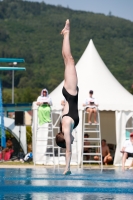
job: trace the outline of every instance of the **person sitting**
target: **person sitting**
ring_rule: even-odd
[[[23,162],[31,162],[33,158],[33,154],[34,153],[30,152],[26,154],[23,160],[25,161]]]
[[[96,121],[97,117],[97,109],[98,105],[96,100],[93,96],[93,90],[90,90],[89,92],[89,96],[91,96],[87,99],[86,100],[83,105],[85,107],[86,111],[87,113],[88,111],[88,123],[91,124],[92,122],[91,123],[92,113],[94,113],[94,123],[97,124],[97,119]]]
[[[128,157],[133,157],[133,133],[130,133],[130,139],[125,141],[125,142],[122,148],[121,153],[123,153],[122,162],[122,169],[124,172],[125,168],[125,163],[126,159],[130,158]],[[130,166],[131,168],[133,164],[133,160],[131,164],[128,168],[129,170]]]
[[[109,148],[107,144],[106,145],[106,141],[104,138],[101,142],[102,147],[101,145],[102,151],[102,156],[103,164],[107,165],[108,164],[112,161],[112,156],[110,154]],[[99,160],[99,156],[94,156],[94,160]]]
[[[9,138],[6,143],[6,149],[5,147],[2,151],[2,160],[7,161],[10,159],[12,154],[14,150],[12,149],[13,145],[12,147],[12,142]]]
[[[48,90],[47,89],[43,89],[41,92],[41,94],[37,99],[37,105],[39,106],[38,111],[39,125],[44,125],[42,124],[51,122],[51,115],[50,117],[51,110],[50,106],[52,106],[52,102],[51,99],[48,94]]]
[[[87,146],[91,145],[89,144],[91,143],[87,140],[89,137],[90,136],[86,133],[85,135],[84,133],[84,147],[85,145],[84,149],[84,153],[90,153],[90,148],[86,147]],[[85,155],[87,161],[88,160],[90,159],[90,155]],[[86,140],[85,141],[85,139],[86,139]]]
[[[61,104],[64,108],[66,101],[64,97],[61,101]]]
[[[61,100],[62,110],[63,111],[66,103],[66,99],[64,98]]]

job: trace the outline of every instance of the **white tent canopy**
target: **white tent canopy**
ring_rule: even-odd
[[[99,110],[109,110],[116,111],[116,110],[120,111],[124,110],[125,111],[133,111],[133,96],[118,82],[108,69],[102,60],[97,51],[94,45],[92,40],[91,39],[86,49],[76,66],[77,73],[78,75],[79,97],[79,109],[81,108],[84,101],[88,95],[89,90],[93,90],[94,91],[94,95],[98,100],[99,106]],[[62,99],[62,93],[63,81],[58,87],[54,89],[52,93],[50,95],[53,100],[54,107],[58,108]]]
[[[97,51],[91,39],[88,45],[82,56],[78,62],[76,68],[78,76],[79,96],[79,116],[80,120],[77,128],[78,154],[78,163],[82,162],[81,161],[82,140],[83,128],[83,107],[82,105],[86,98],[89,97],[89,90],[94,90],[94,97],[97,98],[99,105],[100,115],[101,121],[100,119],[102,138],[107,139],[108,143],[116,144],[117,148],[116,149],[114,160],[114,164],[116,165],[120,164],[120,151],[124,142],[126,138],[127,127],[129,131],[128,120],[130,119],[132,120],[130,130],[133,130],[133,97],[115,78],[108,69],[102,60]],[[53,105],[52,110],[57,111],[61,110],[61,101],[63,98],[62,92],[63,82],[49,94],[52,99]],[[37,106],[35,102],[34,102],[32,107],[33,111],[33,118],[36,118],[34,125],[34,135],[36,134],[37,118]],[[72,151],[75,150],[74,146]]]
[[[99,105],[99,110],[103,112],[102,116],[109,122],[111,118],[106,118],[103,111],[107,111],[108,115],[111,111],[115,111],[113,115],[112,122],[115,121],[112,128],[112,124],[107,127],[103,119],[103,123],[101,133],[102,131],[102,137],[107,139],[108,142],[114,142],[117,146],[114,162],[115,165],[120,164],[120,150],[122,147],[123,143],[126,138],[125,131],[127,120],[124,119],[129,119],[130,116],[133,116],[133,97],[116,79],[111,73],[106,66],[102,60],[95,47],[91,39],[88,45],[82,56],[76,65],[77,74],[78,74],[79,98],[79,110],[80,122],[77,128],[78,136],[78,141],[81,141],[82,141],[82,112],[83,108],[82,105],[84,101],[89,95],[89,90],[94,90],[94,97],[97,98]],[[54,109],[58,109],[62,106],[60,104],[63,97],[62,94],[63,81],[59,86],[52,91],[50,95],[53,101]],[[79,156],[82,146],[81,142],[79,142],[78,146],[79,150]],[[111,134],[115,134],[114,135],[111,140]]]

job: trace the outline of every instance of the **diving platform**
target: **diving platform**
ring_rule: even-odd
[[[31,111],[32,109],[32,103],[14,103],[16,104],[8,103],[4,103],[3,106],[3,110],[5,114],[6,118],[7,117],[9,112],[22,111]]]

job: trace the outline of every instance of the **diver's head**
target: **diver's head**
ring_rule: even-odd
[[[60,121],[60,132],[57,134],[55,139],[56,141],[57,146],[61,147],[62,148],[66,148],[66,142],[64,138],[64,134],[62,130],[62,124]],[[71,144],[73,144],[74,138],[70,132],[71,142]]]
[[[56,136],[56,143],[59,147],[64,148],[66,148],[66,143],[64,137],[64,133],[63,132],[59,132]]]
[[[66,143],[64,138],[64,134],[62,130],[62,124],[60,121],[60,132],[57,134],[55,139],[56,141],[57,146],[61,147],[62,148],[66,148]]]

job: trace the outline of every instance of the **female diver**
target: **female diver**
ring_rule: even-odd
[[[57,145],[63,148],[66,148],[66,165],[65,170],[63,174],[66,175],[72,174],[71,173],[70,169],[70,165],[72,150],[71,143],[72,145],[74,138],[72,135],[72,132],[74,128],[78,125],[79,121],[78,110],[78,91],[77,82],[78,84],[77,74],[76,72],[74,60],[71,54],[70,43],[69,39],[70,31],[70,23],[68,19],[67,18],[66,23],[64,28],[61,32],[61,33],[63,36],[62,54],[63,56],[65,66],[64,79],[64,86],[62,90],[62,92],[66,100],[65,106],[63,112],[62,120],[60,128],[60,134],[59,132],[56,136],[56,141]]]

